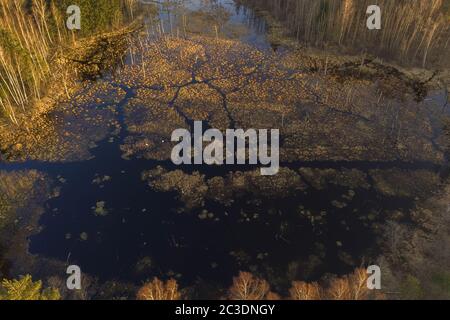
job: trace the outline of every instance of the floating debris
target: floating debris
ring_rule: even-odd
[[[343,202],[337,201],[339,200],[334,200],[333,202],[332,200],[332,205],[337,208],[342,209],[348,206],[347,205],[347,204]]]
[[[82,232],[80,235],[80,239],[83,241],[87,241],[88,239],[88,234],[86,232]]]
[[[136,272],[138,273],[142,273],[147,272],[151,270],[153,266],[153,261],[151,257],[147,256],[142,258],[136,263]]]
[[[92,184],[100,185],[105,183],[106,182],[110,181],[113,179],[110,176],[106,175],[102,176],[99,176],[93,179]]]
[[[63,184],[67,182],[67,180],[61,176],[58,176],[57,178],[59,182],[63,183]]]
[[[108,215],[109,212],[108,211],[105,207],[106,206],[106,202],[104,201],[100,201],[96,203],[96,207],[92,207],[93,210],[95,215],[98,216],[104,216]]]

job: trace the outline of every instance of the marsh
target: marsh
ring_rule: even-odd
[[[320,1],[324,5],[311,7],[317,20],[304,25],[299,5],[296,18],[289,13],[289,1],[274,2],[268,1],[188,1],[141,5],[107,22],[108,33],[101,33],[101,26],[92,26],[93,38],[78,38],[72,51],[58,57],[58,61],[77,70],[79,78],[47,93],[40,113],[21,126],[4,121],[0,129],[0,268],[2,277],[14,278],[27,273],[54,286],[63,287],[67,265],[79,265],[85,278],[83,298],[135,298],[137,287],[154,278],[174,279],[185,289],[189,298],[221,298],[239,271],[247,271],[266,279],[276,293],[286,295],[293,281],[321,281],[348,274],[363,264],[379,264],[386,273],[386,292],[397,292],[403,284],[405,274],[420,278],[424,265],[415,260],[433,245],[427,234],[443,235],[448,189],[448,136],[444,120],[448,118],[445,51],[419,46],[416,56],[409,51],[416,38],[401,48],[383,48],[372,57],[360,46],[366,42],[354,40],[351,32],[359,20],[355,5],[340,8],[346,12],[338,34],[326,35],[322,32],[338,18],[330,8],[337,5],[337,1]],[[262,176],[258,163],[223,165],[190,164],[175,165],[170,157],[177,143],[171,140],[175,129],[191,134],[197,122],[219,131],[259,129],[279,130],[279,169],[276,175]],[[430,277],[447,273],[450,261],[438,257],[447,246],[443,245],[430,264]],[[111,32],[110,26],[130,18],[132,27]],[[423,289],[437,294],[433,283],[423,279]],[[443,37],[448,30],[440,29],[434,36]],[[65,298],[75,298],[69,291]]]

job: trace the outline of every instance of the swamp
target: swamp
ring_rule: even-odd
[[[448,93],[450,89],[450,0],[375,1],[383,10],[382,30],[366,29],[368,0],[187,0],[181,1],[81,0],[81,30],[65,28],[66,12],[71,0],[1,0],[0,5],[0,276],[0,299],[7,299],[13,279],[39,283],[44,292],[37,298],[170,300],[175,299],[347,299],[351,297],[337,294],[338,281],[359,281],[361,268],[377,264],[382,270],[382,291],[357,298],[386,299],[450,299],[450,109]],[[171,159],[173,130],[185,129],[191,133],[199,120],[206,129],[279,129],[279,173],[263,176],[258,165],[175,165]],[[82,290],[66,289],[67,266],[78,265],[82,272]],[[240,281],[250,281],[256,288],[249,296],[238,291]],[[303,295],[303,287],[316,288],[315,294]]]

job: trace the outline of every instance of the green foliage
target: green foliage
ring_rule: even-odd
[[[33,282],[31,275],[27,275],[19,280],[10,280],[4,279],[0,286],[0,300],[60,300],[60,295],[58,289],[48,288],[42,289],[42,281]]]
[[[20,48],[19,43],[15,37],[9,31],[2,28],[0,28],[0,45],[2,49],[9,53],[15,52],[19,50]]]
[[[88,36],[105,30],[113,26],[117,23],[123,22],[123,1],[117,0],[63,0],[58,2],[58,7],[61,11],[63,17],[67,17],[66,11],[68,6],[73,5],[78,5],[81,10],[81,31],[80,29],[81,36]]]
[[[411,300],[418,300],[422,299],[424,295],[420,280],[410,275],[408,275],[401,284],[400,287],[400,294],[402,299]]]
[[[10,31],[0,28],[0,47],[6,55],[14,58],[16,62],[20,67],[23,80],[26,85],[32,81],[31,72],[32,64],[32,60],[30,54],[26,50],[21,47],[17,38]],[[4,94],[4,90],[0,90],[0,97]],[[4,72],[4,71],[0,64],[0,72]]]
[[[432,282],[436,288],[445,298],[450,299],[450,272],[442,272],[444,273],[439,273],[434,275],[432,278]]]

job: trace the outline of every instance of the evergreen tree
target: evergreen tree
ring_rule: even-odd
[[[0,286],[0,300],[60,300],[60,295],[58,289],[50,288],[42,289],[42,281],[33,282],[31,275],[27,275],[19,280],[10,280],[4,279]]]

